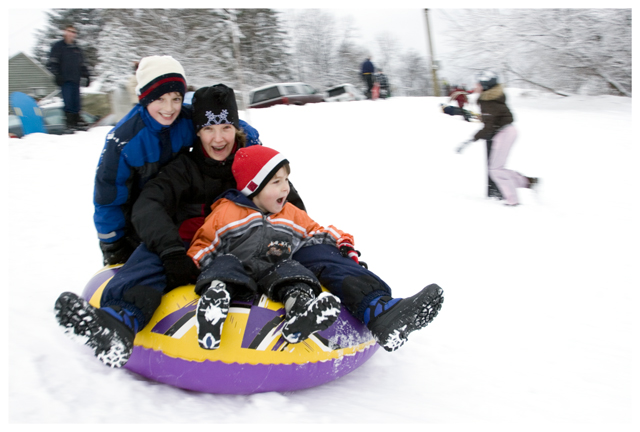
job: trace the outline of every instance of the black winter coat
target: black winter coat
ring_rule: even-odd
[[[482,92],[477,102],[481,109],[482,116],[483,128],[475,134],[474,141],[481,139],[489,140],[503,127],[513,122],[513,116],[510,110],[506,104],[506,96],[501,85],[499,84],[492,88]]]
[[[181,155],[160,170],[157,176],[146,184],[133,207],[132,222],[137,233],[148,249],[162,257],[172,252],[186,251],[184,244],[179,232],[180,224],[188,219],[207,216],[215,200],[228,190],[237,188],[231,171],[234,155],[221,162],[205,157],[199,139],[198,139],[191,152]],[[303,203],[292,184],[288,200],[295,206],[306,211]]]
[[[81,78],[89,78],[89,74],[88,69],[85,63],[82,51],[77,44],[66,44],[63,39],[53,44],[47,64],[47,68],[56,78],[56,82],[60,85],[65,82],[70,81],[79,85]]]

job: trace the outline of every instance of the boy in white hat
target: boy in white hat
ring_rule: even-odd
[[[310,244],[331,244],[338,248],[343,244],[353,244],[353,237],[332,226],[324,228],[311,219],[305,212],[287,202],[290,189],[288,178],[290,170],[288,160],[275,150],[262,146],[250,146],[237,151],[231,168],[238,187],[228,191],[212,205],[212,211],[194,237],[188,252],[201,271],[195,290],[201,297],[197,309],[198,343],[204,349],[216,349],[220,346],[221,334],[232,296],[260,293],[285,305],[286,315],[282,335],[290,343],[299,343],[314,333],[328,328],[337,318],[340,311],[340,300],[332,294],[322,291],[321,286],[314,274],[290,257],[298,250]]]
[[[182,103],[186,88],[185,72],[180,63],[170,56],[152,56],[141,59],[136,73],[137,83],[136,90],[139,102],[107,135],[106,142],[97,167],[94,192],[94,220],[105,265],[125,262],[139,242],[130,221],[132,207],[144,184],[153,177],[184,148],[192,146],[195,136],[190,115]]]

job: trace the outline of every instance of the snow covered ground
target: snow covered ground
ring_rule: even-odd
[[[52,309],[56,297],[64,290],[79,292],[102,264],[92,220],[93,175],[108,127],[66,136],[31,135],[3,146],[4,258],[3,285],[8,296],[8,418],[10,423],[285,423],[346,423],[431,423],[429,427],[466,425],[462,430],[477,430],[486,426],[511,432],[555,424],[566,430],[620,430],[631,430],[637,356],[638,224],[638,140],[633,136],[631,99],[577,96],[565,98],[511,90],[509,101],[520,133],[507,166],[543,180],[539,194],[520,189],[521,207],[509,208],[485,198],[484,140],[475,143],[459,156],[453,150],[481,126],[442,114],[437,106],[447,98],[393,98],[389,100],[274,107],[250,112],[242,117],[259,130],[264,144],[282,151],[292,163],[292,179],[313,218],[322,224],[333,224],[354,235],[363,260],[393,288],[396,297],[408,296],[436,281],[446,292],[441,315],[394,354],[379,350],[365,365],[339,380],[306,391],[233,396],[194,393],[151,382],[128,371],[107,369],[85,348],[68,339],[56,325]]]

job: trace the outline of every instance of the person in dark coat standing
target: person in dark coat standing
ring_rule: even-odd
[[[82,51],[75,41],[77,34],[77,29],[72,25],[67,25],[64,30],[63,39],[53,44],[51,50],[47,64],[48,70],[54,75],[56,84],[61,87],[61,92],[64,103],[64,109],[67,128],[71,131],[81,128],[82,124],[80,117],[81,102],[80,93],[81,80],[85,79],[84,86],[88,86],[90,82],[90,78],[89,71],[85,63]]]
[[[375,70],[374,66],[369,57],[362,63],[361,72],[367,88],[365,94],[369,100],[372,98],[372,90],[374,83],[374,77],[373,75]]]

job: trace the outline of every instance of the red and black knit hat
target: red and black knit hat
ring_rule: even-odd
[[[282,166],[289,163],[285,157],[275,150],[270,148],[258,145],[248,147],[239,149],[236,154],[232,166],[232,172],[236,181],[238,190],[250,199],[258,194]]]
[[[137,84],[136,89],[140,104],[146,107],[150,103],[157,99],[164,94],[171,92],[178,92],[184,97],[186,90],[186,82],[184,69],[179,62],[170,56],[150,56],[142,59],[139,64],[136,73]]]

